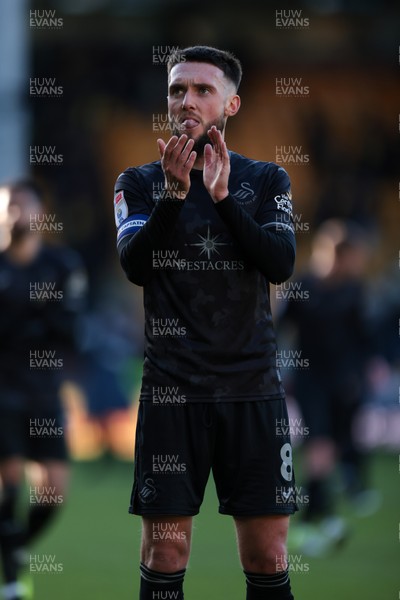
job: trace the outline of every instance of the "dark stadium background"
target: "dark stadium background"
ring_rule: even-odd
[[[104,453],[103,416],[114,407],[112,397],[101,398],[100,406],[89,406],[79,381],[68,381],[63,390],[71,421],[70,440],[74,463],[70,498],[58,523],[38,545],[38,552],[54,554],[63,565],[63,573],[34,576],[38,599],[134,598],[138,585],[137,558],[141,523],[126,514],[132,473],[133,434],[142,347],[141,291],[126,282],[117,260],[112,200],[114,180],[124,168],[157,159],[156,138],[166,134],[153,131],[153,121],[166,112],[166,70],[153,59],[162,49],[203,43],[232,50],[243,62],[242,107],[238,116],[227,125],[228,148],[257,159],[276,161],[277,146],[300,147],[307,164],[288,166],[299,223],[298,240],[298,272],[307,264],[313,231],[326,217],[352,218],[368,228],[371,250],[366,280],[374,298],[374,310],[386,314],[386,327],[378,332],[383,354],[387,352],[393,396],[372,406],[358,436],[371,450],[371,481],[383,498],[379,510],[368,518],[357,518],[344,500],[340,510],[350,519],[352,534],[346,547],[331,557],[304,559],[309,568],[292,575],[297,598],[333,600],[338,597],[368,600],[397,598],[400,588],[394,557],[398,550],[399,366],[399,163],[399,118],[400,28],[398,3],[373,0],[312,0],[284,5],[262,1],[118,0],[3,0],[0,9],[1,59],[0,76],[1,182],[32,174],[45,190],[48,208],[63,224],[62,241],[80,252],[90,278],[87,340],[100,364],[109,366],[128,410],[118,410],[107,423],[109,449]],[[197,519],[186,593],[191,600],[243,598],[243,580],[235,550],[232,524],[227,518],[217,516],[214,490],[210,487],[201,516]],[[54,145],[63,156],[62,166],[29,166],[29,146]],[[63,93],[55,98],[33,98],[29,90],[30,78],[55,78]],[[276,79],[301,78],[301,85],[309,89],[298,97],[277,96]],[[305,24],[297,29],[276,27],[276,12],[280,10],[299,10]],[[31,27],[28,11],[54,11],[62,27]],[[212,579],[216,595],[209,595],[207,582]]]

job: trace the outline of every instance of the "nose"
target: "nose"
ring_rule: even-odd
[[[194,108],[195,103],[194,102],[194,96],[192,91],[191,90],[187,90],[182,100],[182,108],[186,110],[188,110],[192,108]]]

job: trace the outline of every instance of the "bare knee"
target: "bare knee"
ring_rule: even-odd
[[[145,520],[143,530],[142,537],[141,560],[149,569],[163,573],[172,573],[186,568],[190,553],[191,519],[185,519],[181,521],[174,521],[167,519],[166,521],[160,520]]]
[[[42,504],[62,506],[65,502],[69,476],[69,465],[61,461],[49,461],[44,463],[32,462],[28,463],[27,468],[27,473],[28,479],[35,494],[42,497]]]
[[[275,541],[268,546],[261,549],[254,548],[249,550],[241,555],[242,564],[245,571],[255,573],[272,574],[284,571],[287,567],[287,553],[285,544],[279,541]]]
[[[172,573],[186,568],[189,556],[189,553],[185,547],[179,544],[167,545],[163,542],[158,544],[151,544],[143,554],[142,561],[149,569],[163,573]]]
[[[239,554],[244,570],[255,573],[266,574],[272,574],[286,570],[286,540],[289,523],[289,517],[282,515],[270,515],[268,516],[246,518],[236,518],[235,521],[237,531]]]

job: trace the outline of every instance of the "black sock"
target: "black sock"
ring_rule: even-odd
[[[185,569],[172,573],[166,574],[151,570],[142,563],[140,565],[141,578],[140,593],[140,600],[184,600],[183,587],[183,582],[185,573]]]
[[[27,525],[26,538],[25,542],[29,544],[47,527],[49,523],[54,517],[60,506],[52,505],[32,505],[28,514],[28,521]]]
[[[291,592],[290,581],[288,572],[287,570],[274,574],[257,574],[244,571],[246,577],[247,591],[246,600],[295,600]]]

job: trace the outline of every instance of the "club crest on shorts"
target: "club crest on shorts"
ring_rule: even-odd
[[[114,201],[115,222],[117,227],[127,218],[128,214],[128,207],[126,201],[124,197],[124,192],[121,190],[115,194]]]
[[[152,502],[156,497],[156,493],[157,495],[156,489],[154,485],[154,480],[150,478],[146,478],[144,482],[144,486],[139,490],[138,494],[140,501],[145,504]]]

